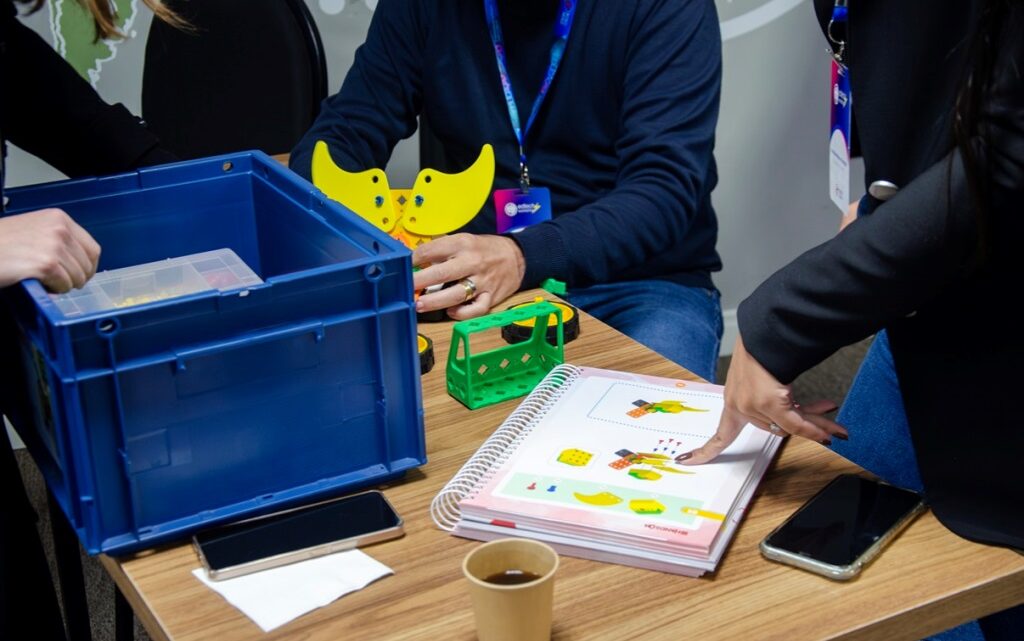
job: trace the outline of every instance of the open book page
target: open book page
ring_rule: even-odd
[[[722,387],[580,367],[580,373],[537,424],[527,432],[506,461],[475,494],[460,502],[463,518],[507,523],[530,529],[590,538],[628,547],[706,556],[756,468],[763,470],[777,438],[750,425],[714,463],[690,467],[677,464],[674,457],[701,445],[716,431],[723,404]]]

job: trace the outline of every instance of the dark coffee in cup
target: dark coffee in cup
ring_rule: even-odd
[[[532,572],[516,569],[511,569],[495,573],[487,576],[484,581],[488,583],[500,585],[516,585],[530,582],[541,578],[541,576]]]

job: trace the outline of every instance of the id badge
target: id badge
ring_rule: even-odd
[[[546,221],[551,219],[551,205],[549,189],[544,187],[530,187],[527,192],[520,189],[496,189],[493,196],[496,215],[497,233],[517,232],[531,225]]]
[[[846,213],[850,204],[850,145],[852,102],[852,94],[850,88],[849,71],[846,66],[833,59],[831,66],[831,118],[829,152],[829,191],[831,199],[842,212]]]

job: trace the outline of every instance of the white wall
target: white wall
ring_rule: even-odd
[[[802,252],[836,234],[840,213],[828,198],[827,175],[828,110],[830,62],[825,42],[809,1],[767,0],[748,10],[749,4],[717,1],[723,25],[724,79],[716,149],[720,182],[712,197],[720,224],[719,247],[725,268],[714,280],[721,291],[726,328],[722,353],[730,353],[736,334],[735,308],[762,280]],[[855,161],[851,181],[853,195],[859,195],[863,181],[862,165]],[[764,25],[742,34],[736,31],[757,24]]]

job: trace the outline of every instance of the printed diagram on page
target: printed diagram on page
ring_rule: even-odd
[[[722,513],[705,509],[730,471],[730,466],[687,467],[676,463],[675,457],[700,445],[715,431],[722,404],[721,395],[686,390],[682,385],[678,392],[627,381],[593,379],[585,382],[562,407],[574,407],[572,412],[551,413],[526,440],[496,494],[500,496],[646,520],[655,519],[676,525],[696,527],[699,519],[724,520]]]

